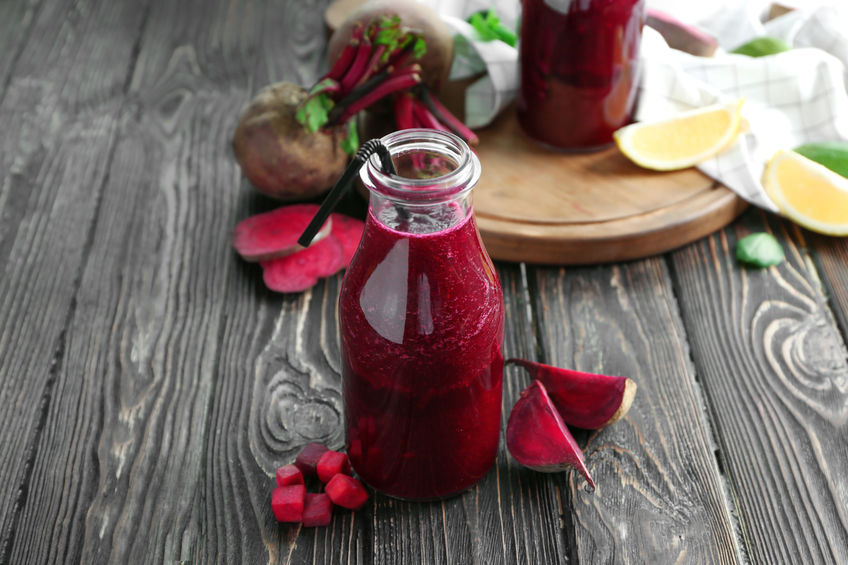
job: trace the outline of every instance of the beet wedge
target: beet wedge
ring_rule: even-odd
[[[514,459],[523,465],[537,471],[550,473],[575,468],[584,476],[591,490],[595,491],[595,484],[584,463],[584,456],[548,395],[543,384],[538,380],[534,380],[532,384],[522,392],[520,398],[513,408],[508,421],[506,436],[507,447]]]
[[[244,260],[251,262],[262,262],[292,254],[304,248],[296,242],[319,208],[316,204],[298,204],[280,207],[271,211],[252,216],[240,222],[234,230],[232,237],[232,245]],[[312,242],[318,242],[331,233],[333,219],[329,219],[318,231]]]
[[[541,381],[563,420],[569,425],[585,429],[600,429],[617,421],[627,413],[633,401],[637,388],[636,382],[626,377],[599,375],[554,367],[521,359],[513,358],[507,360],[505,364],[514,364],[525,368],[533,379]]]

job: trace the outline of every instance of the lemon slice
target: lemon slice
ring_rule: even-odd
[[[810,230],[825,234],[841,236],[848,235],[848,179],[813,161],[793,151],[778,151],[767,165],[763,177],[763,184],[768,194],[778,207],[782,214]]]
[[[682,113],[671,118],[655,122],[640,122],[623,127],[613,134],[619,148],[627,157],[640,166],[655,170],[677,170],[693,166],[713,156],[728,146],[736,137],[740,129],[741,118],[740,114],[744,99],[732,103],[715,105]]]

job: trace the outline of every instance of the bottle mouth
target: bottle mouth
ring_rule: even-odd
[[[462,139],[451,133],[427,129],[407,129],[388,134],[380,140],[388,148],[398,174],[383,173],[378,155],[372,155],[360,172],[360,178],[369,190],[391,200],[408,203],[433,203],[454,199],[470,191],[478,182],[481,172],[479,160]]]

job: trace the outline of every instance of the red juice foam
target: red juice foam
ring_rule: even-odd
[[[631,121],[635,109],[638,77],[638,54],[644,15],[644,0],[523,0],[520,52],[521,86],[517,106],[518,119],[524,131],[533,138],[547,145],[559,148],[588,149],[611,143],[613,132]]]
[[[375,211],[372,205],[358,252],[344,278],[339,305],[347,451],[354,470],[371,487],[399,498],[422,499],[451,495],[470,487],[487,473],[496,458],[500,432],[502,376],[503,302],[499,279],[480,239],[472,214],[454,202],[437,206],[438,210],[410,220],[397,214],[391,206]],[[409,223],[416,221],[428,222],[419,229]]]

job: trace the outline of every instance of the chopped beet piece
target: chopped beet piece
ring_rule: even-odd
[[[288,464],[276,470],[276,481],[278,486],[281,487],[299,484],[304,484],[304,480],[303,475],[299,468],[292,464]]]
[[[354,510],[356,510],[362,507],[368,499],[369,495],[361,483],[356,479],[347,475],[341,474],[336,474],[325,486],[325,491],[335,505]]]
[[[303,250],[284,257],[261,262],[264,282],[269,289],[279,292],[299,292],[307,289],[316,284],[319,278],[326,277],[338,272],[344,265],[344,254],[342,246],[335,237],[327,237]]]
[[[247,261],[266,261],[291,254],[303,249],[296,241],[320,207],[314,204],[298,204],[280,207],[274,210],[249,217],[238,224],[233,232],[232,243],[237,252]],[[316,243],[326,237],[331,232],[332,220],[324,224],[313,239]]]
[[[316,467],[318,478],[324,483],[328,482],[332,477],[338,474],[343,474],[350,475],[351,471],[351,467],[347,455],[343,453],[332,451],[326,451],[319,460]]]
[[[332,515],[332,504],[328,495],[323,493],[307,493],[305,499],[305,504],[303,512],[302,522],[305,527],[325,526],[329,525]]]
[[[321,457],[328,449],[325,445],[314,442],[305,445],[298,455],[294,464],[302,472],[304,476],[312,476],[316,475],[317,464]]]
[[[304,485],[292,485],[274,489],[271,502],[272,510],[276,519],[280,522],[300,522],[303,514],[306,490]]]

